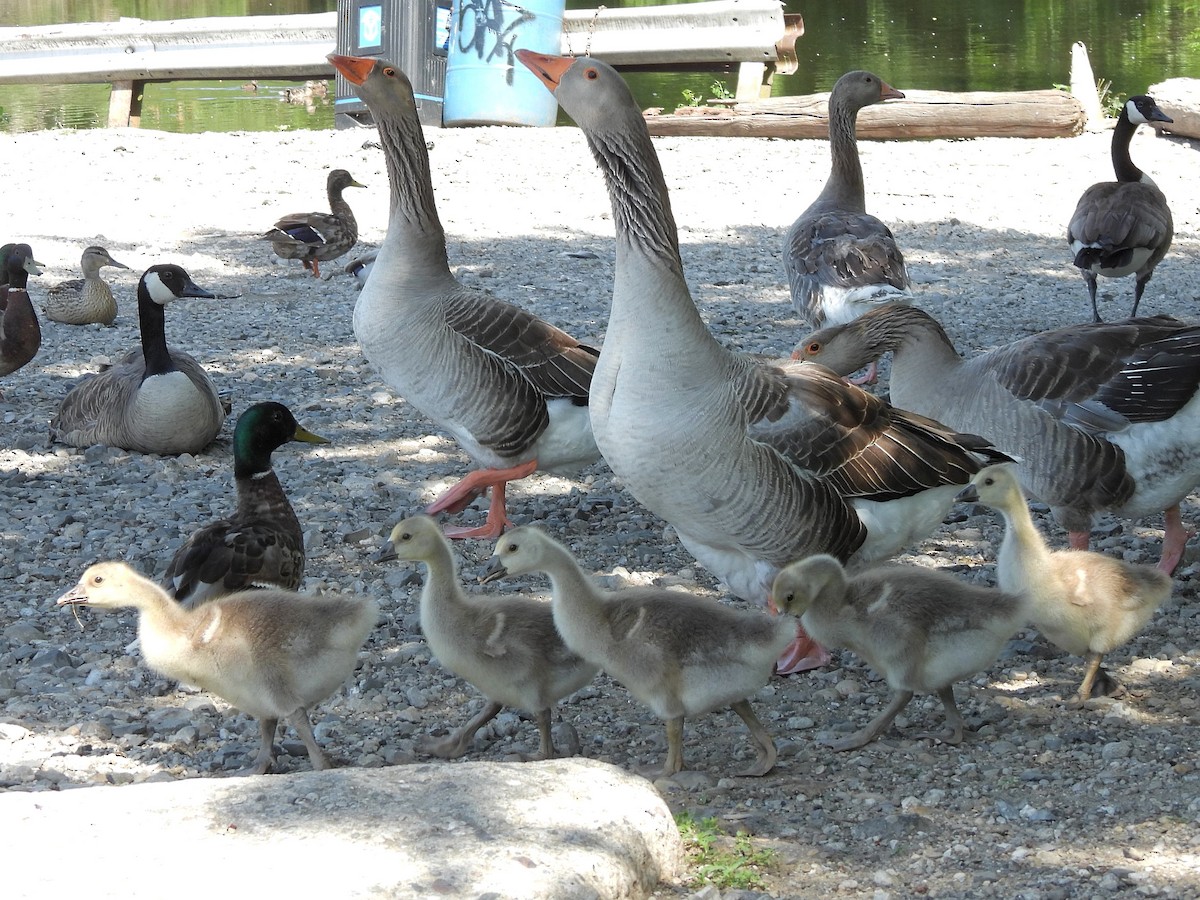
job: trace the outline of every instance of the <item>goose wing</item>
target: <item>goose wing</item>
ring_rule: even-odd
[[[1132,251],[1138,248],[1156,248],[1164,243],[1169,246],[1173,231],[1173,220],[1165,197],[1156,186],[1142,182],[1103,182],[1091,186],[1083,193],[1068,225],[1067,243],[1101,247],[1109,255],[1123,250]],[[1119,265],[1121,261],[1108,259],[1108,265]]]

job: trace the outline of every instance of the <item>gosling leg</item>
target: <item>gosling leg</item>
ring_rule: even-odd
[[[748,700],[744,699],[731,704],[731,709],[738,714],[750,731],[756,745],[756,763],[748,769],[738,774],[744,777],[759,777],[765,775],[774,767],[777,757],[777,752],[773,739],[756,716]]]
[[[1102,654],[1097,652],[1088,654],[1084,677],[1075,696],[1068,701],[1067,706],[1074,709],[1082,708],[1087,700],[1091,698],[1093,686],[1101,669]]]
[[[324,770],[331,767],[330,763],[318,744],[313,734],[307,710],[303,706],[288,716],[288,720],[303,742],[308,752],[312,767],[314,771]]]
[[[499,703],[490,700],[483,710],[467,722],[461,729],[440,740],[426,738],[415,743],[418,752],[446,759],[452,759],[460,757],[466,753],[476,732],[499,713],[504,707]]]
[[[274,740],[279,720],[275,718],[264,718],[259,720],[260,732],[260,747],[259,752],[254,761],[248,766],[240,770],[235,774],[242,775],[262,775],[268,773],[274,758]]]
[[[551,710],[548,708],[538,711],[536,715],[540,741],[538,759],[552,759],[557,757],[557,753],[553,743],[551,724]]]
[[[963,719],[956,705],[952,685],[947,685],[937,691],[937,695],[942,703],[947,725],[943,731],[923,734],[919,736],[934,739],[950,745],[960,745],[963,739]]]
[[[666,729],[668,746],[666,758],[660,771],[656,773],[657,777],[669,777],[683,770],[685,766],[682,749],[684,722],[683,715],[666,720]]]
[[[913,691],[893,691],[888,705],[883,712],[859,731],[839,741],[826,742],[827,747],[835,751],[842,751],[856,749],[863,746],[876,738],[888,728],[894,719],[909,703],[913,695]]]

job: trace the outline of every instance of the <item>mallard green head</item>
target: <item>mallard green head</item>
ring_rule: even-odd
[[[255,404],[241,414],[236,424],[233,441],[236,478],[271,471],[271,452],[288,442],[295,441],[318,444],[329,443],[327,439],[311,432],[301,426],[287,407],[278,402],[268,401]]]

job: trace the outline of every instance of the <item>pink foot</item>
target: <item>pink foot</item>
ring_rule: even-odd
[[[776,674],[786,675],[822,667],[829,664],[831,657],[828,650],[808,636],[801,626],[797,623],[797,637],[785,649],[776,664]]]
[[[459,512],[467,506],[476,498],[490,489],[491,493],[491,502],[486,523],[477,527],[449,527],[444,529],[446,536],[454,539],[475,538],[497,538],[511,523],[506,514],[505,487],[508,481],[525,477],[536,470],[538,461],[532,460],[526,463],[506,469],[484,469],[472,471],[461,481],[428,506],[425,511],[431,515],[444,511]]]

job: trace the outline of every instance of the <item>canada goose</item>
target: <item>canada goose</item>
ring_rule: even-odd
[[[476,732],[507,705],[536,715],[540,740],[538,759],[556,757],[551,731],[551,707],[592,680],[598,668],[567,648],[556,630],[550,604],[521,596],[468,596],[462,591],[451,548],[435,520],[423,515],[404,519],[395,525],[375,561],[397,558],[424,563],[429,573],[420,597],[420,624],[430,648],[439,663],[480,690],[490,702],[460,729],[439,741],[430,739],[417,744],[420,751],[444,758],[456,758],[466,753]]]
[[[382,59],[333,55],[327,57],[368,106],[377,123],[391,185],[388,231],[354,308],[354,330],[364,354],[388,384],[425,415],[450,433],[479,467],[425,509],[427,513],[458,512],[486,491],[491,493],[487,524],[476,528],[447,528],[450,537],[497,537],[508,523],[505,501],[506,484],[539,471],[572,472],[599,459],[589,420],[588,389],[599,352],[531,313],[457,281],[448,265],[445,235],[436,210],[427,149],[410,81],[399,69]]]
[[[983,503],[1000,511],[1006,522],[1005,532],[997,556],[997,579],[1001,589],[1028,598],[1031,621],[1045,637],[1068,653],[1086,657],[1085,673],[1077,693],[1067,705],[1078,708],[1093,696],[1117,694],[1120,685],[1101,667],[1102,658],[1137,634],[1172,591],[1172,579],[1164,572],[1090,551],[1070,550],[1051,551],[1035,526],[1012,465],[997,465],[982,469],[959,495],[961,501]]]
[[[66,324],[80,325],[98,323],[107,326],[112,325],[117,315],[117,305],[110,287],[100,276],[101,267],[110,266],[125,269],[130,267],[115,260],[104,247],[94,245],[86,248],[81,257],[82,280],[77,279],[59,282],[48,289],[43,311],[49,319]]]
[[[800,341],[793,355],[845,374],[892,350],[890,386],[892,402],[961,430],[982,435],[1018,460],[1023,488],[1052,507],[1056,519],[1070,532],[1071,547],[1086,550],[1095,513],[1103,510],[1134,519],[1164,510],[1166,525],[1160,567],[1170,574],[1182,557],[1189,534],[1182,524],[1179,505],[1200,479],[1200,327],[1162,316],[1115,322],[1078,324],[1033,335],[968,359],[961,359],[941,325],[929,314],[913,307],[884,307],[845,325],[820,330]]]
[[[843,323],[882,303],[910,303],[911,285],[901,252],[889,227],[866,211],[864,179],[855,134],[857,114],[863,107],[886,100],[904,98],[904,94],[867,71],[852,71],[838,79],[829,97],[829,136],[832,164],[824,189],[790,227],[785,243],[784,262],[794,307],[811,328]],[[873,361],[861,382],[874,382],[877,369]]]
[[[1097,305],[1097,275],[1112,278],[1136,274],[1134,302],[1130,315],[1135,317],[1146,285],[1170,247],[1173,236],[1173,220],[1166,198],[1151,178],[1133,163],[1128,149],[1138,125],[1153,122],[1172,122],[1150,96],[1131,96],[1124,105],[1113,132],[1111,151],[1116,181],[1095,183],[1083,193],[1068,224],[1067,241],[1087,285],[1095,322],[1101,321]]]
[[[767,361],[728,350],[711,334],[693,302],[683,272],[677,232],[662,171],[642,115],[620,75],[604,62],[587,57],[550,57],[518,49],[515,56],[541,78],[583,132],[607,181],[616,231],[616,259],[613,298],[605,340],[590,391],[591,424],[604,459],[638,501],[674,526],[684,546],[739,597],[761,604],[767,599],[776,572],[788,563],[820,551],[859,563],[890,556],[940,525],[957,491],[984,462],[997,459],[985,442],[901,411],[819,367]],[[781,673],[822,665],[829,657],[820,647],[801,641],[780,664]]]
[[[781,612],[800,616],[806,631],[824,645],[850,648],[886,679],[892,699],[882,713],[860,731],[828,746],[837,751],[859,748],[882,734],[917,692],[937,693],[945,712],[948,727],[941,733],[922,735],[955,745],[963,740],[963,721],[954,701],[953,683],[991,666],[1009,640],[1027,621],[1027,607],[1020,597],[968,583],[945,572],[916,566],[882,565],[849,575],[836,558],[822,553],[786,566],[775,579],[773,596]]]
[[[777,755],[774,743],[753,712],[748,699],[769,681],[775,661],[796,635],[795,625],[787,619],[733,608],[714,601],[664,589],[649,588],[603,591],[596,587],[567,549],[538,529],[526,526],[508,532],[498,540],[487,579],[544,571],[551,579],[553,621],[567,646],[617,680],[666,723],[668,750],[660,775],[666,778],[684,769],[682,742],[684,719],[729,706],[747,725],[755,742],[756,762],[742,775],[761,776],[772,770]]]
[[[169,349],[165,335],[165,305],[181,298],[213,298],[212,294],[196,285],[185,270],[173,264],[151,266],[140,277],[137,293],[142,347],[132,350],[115,364],[76,383],[66,394],[49,426],[52,440],[79,447],[101,444],[146,453],[169,454],[196,453],[208,446],[219,432],[226,416],[220,397],[202,366],[187,353]]]
[[[231,517],[212,522],[193,532],[175,553],[164,576],[162,584],[171,596],[190,608],[220,595],[251,588],[278,587],[295,591],[302,582],[305,560],[302,528],[272,467],[271,452],[290,441],[321,444],[329,441],[301,427],[287,407],[277,402],[262,402],[247,408],[238,418],[233,437],[234,474],[238,508]]]
[[[289,722],[306,745],[314,770],[330,767],[312,732],[307,709],[334,693],[355,670],[359,649],[378,619],[378,606],[371,598],[327,595],[312,597],[283,590],[259,590],[231,593],[189,611],[177,603],[159,586],[120,562],[102,562],[87,568],[76,586],[56,600],[59,606],[87,605],[111,609],[131,606],[138,611],[138,642],[147,665],[167,677],[199,686],[259,720],[262,745],[255,761],[240,774],[266,774],[273,760],[273,741],[280,719]]]
[[[0,249],[0,261],[3,265],[6,283],[0,290],[0,376],[5,376],[23,367],[35,357],[41,345],[41,331],[39,322],[26,288],[29,274],[40,275],[42,264],[35,261],[29,244],[7,244]]]
[[[319,262],[335,259],[352,249],[358,238],[357,223],[350,207],[343,197],[343,191],[348,187],[366,187],[354,179],[346,169],[334,169],[327,176],[327,195],[331,212],[294,213],[281,218],[272,229],[259,237],[271,242],[277,255],[285,259],[300,259],[306,270],[319,277]]]

